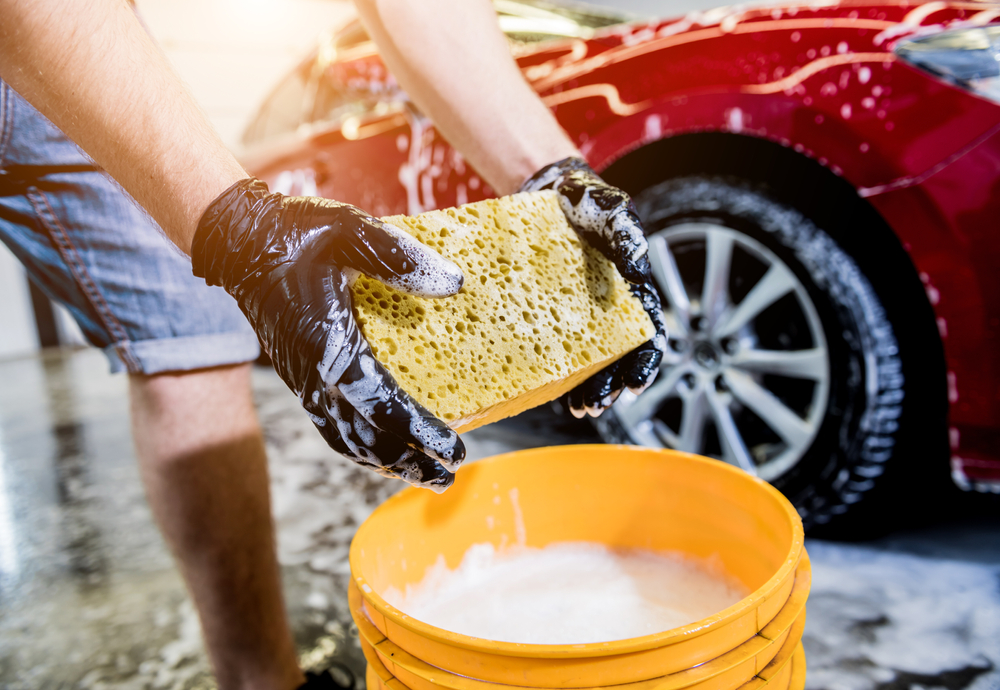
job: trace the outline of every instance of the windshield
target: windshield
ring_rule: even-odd
[[[494,0],[493,4],[499,13],[519,14],[523,16],[540,16],[551,15],[564,17],[592,29],[597,29],[630,21],[635,18],[626,13],[578,2],[566,1],[555,2],[550,0]]]
[[[549,2],[545,0],[494,0],[501,28],[512,42],[526,44],[569,38],[589,38],[596,29],[627,22],[628,17],[608,11],[579,4]]]
[[[361,79],[362,86],[356,87],[329,68],[340,63],[338,57],[357,52],[359,57],[374,53],[374,47],[361,21],[355,20],[342,29],[322,40],[315,56],[283,81],[268,99],[244,134],[244,144],[251,144],[296,130],[300,125],[320,122],[335,124],[362,113],[392,110],[394,88],[385,83],[378,89],[372,89],[368,79]],[[623,23],[632,19],[626,15],[574,2],[554,2],[550,0],[493,0],[501,27],[517,53],[517,47],[547,41],[589,37],[598,29]]]
[[[632,19],[628,15],[575,2],[552,2],[548,0],[494,0],[493,4],[500,16],[508,15],[543,21],[555,21],[570,22],[592,30],[623,23]]]
[[[510,39],[519,43],[532,43],[567,38],[588,38],[597,29],[627,22],[634,18],[627,15],[575,2],[553,2],[549,0],[493,0],[501,28]],[[366,43],[370,40],[361,22],[354,22],[335,36],[335,49],[343,50]]]

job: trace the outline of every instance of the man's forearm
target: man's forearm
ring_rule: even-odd
[[[225,148],[179,78],[149,38],[125,0],[97,0],[87,3],[52,0],[0,0],[0,76],[74,140],[144,207],[182,251],[190,252],[191,241],[201,213],[220,193],[247,174]]]
[[[579,154],[575,146],[523,78],[511,56],[491,3],[485,0],[356,0],[357,8],[391,72],[446,139],[459,150],[500,195],[516,191],[523,181],[542,167],[563,158]]]

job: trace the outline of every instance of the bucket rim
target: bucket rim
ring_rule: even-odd
[[[700,636],[723,627],[756,609],[782,587],[798,566],[804,549],[804,531],[801,518],[788,499],[770,484],[722,461],[680,451],[619,444],[571,444],[517,450],[476,460],[476,465],[500,463],[510,458],[586,449],[598,449],[624,453],[659,454],[686,462],[709,465],[720,471],[729,472],[766,492],[783,508],[792,528],[790,549],[783,563],[765,583],[736,603],[712,615],[684,626],[653,634],[598,643],[560,644],[534,644],[499,641],[465,635],[434,626],[412,617],[386,602],[359,572],[360,549],[358,536],[364,531],[374,515],[385,507],[411,498],[420,488],[410,486],[387,499],[360,525],[351,544],[349,558],[351,576],[367,605],[393,623],[417,635],[466,650],[508,656],[542,658],[577,658],[626,654],[674,644]]]

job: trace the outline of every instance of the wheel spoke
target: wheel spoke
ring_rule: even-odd
[[[732,416],[727,402],[723,397],[713,393],[708,398],[715,421],[724,461],[728,463],[739,467],[752,475],[756,475],[756,466],[752,459]]]
[[[706,249],[706,266],[701,301],[701,311],[708,320],[708,327],[713,326],[719,314],[723,312],[728,305],[728,285],[732,252],[734,241],[732,235],[727,232],[716,230],[710,230],[705,233]]]
[[[674,367],[664,372],[661,368],[660,374],[651,386],[641,394],[629,405],[616,408],[618,416],[626,426],[634,426],[646,421],[653,417],[661,405],[675,390],[678,382],[686,370],[682,367]]]
[[[691,306],[690,301],[676,265],[673,255],[666,241],[662,235],[655,235],[649,238],[649,256],[652,273],[659,289],[666,299],[672,312],[677,315],[677,319],[683,328],[687,328]]]
[[[682,397],[683,407],[677,445],[676,449],[694,453],[699,453],[702,449],[702,438],[704,426],[708,412],[704,391],[698,390],[692,395]]]
[[[751,409],[759,417],[789,445],[797,447],[807,444],[811,439],[813,427],[805,421],[747,374],[736,370],[728,370],[725,375],[725,379],[731,390],[734,397]]]
[[[730,312],[727,317],[722,319],[715,333],[718,337],[727,336],[737,331],[753,319],[768,307],[795,287],[795,279],[792,273],[783,265],[773,264],[765,274],[742,300],[737,307]]]
[[[669,339],[677,339],[677,341],[685,341],[688,331],[685,324],[682,322],[677,313],[668,309],[662,312],[666,327],[666,331]],[[661,365],[662,370],[680,364],[684,359],[683,351],[677,351],[668,340],[668,346],[665,350]],[[681,348],[686,347],[686,343],[682,343]]]
[[[729,360],[731,365],[748,370],[816,381],[825,381],[828,377],[828,362],[826,350],[819,348],[791,351],[780,351],[749,349],[741,350]]]
[[[650,422],[650,427],[654,436],[654,447],[661,446],[672,449],[678,449],[680,444],[677,435],[664,423],[660,419],[655,419]]]

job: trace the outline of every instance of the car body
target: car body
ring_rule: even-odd
[[[840,218],[840,242],[850,250],[887,299],[913,311],[914,330],[899,332],[900,342],[920,341],[919,352],[911,356],[908,376],[927,374],[925,387],[912,393],[932,415],[921,426],[941,426],[923,447],[933,463],[951,467],[951,476],[963,488],[1000,492],[1000,106],[995,100],[920,68],[900,53],[902,42],[962,28],[991,26],[1000,20],[1000,7],[983,2],[838,1],[725,8],[674,19],[623,22],[612,14],[560,11],[539,3],[497,2],[514,54],[524,74],[595,169],[634,195],[667,176],[666,170],[765,178],[754,161],[768,161],[767,183],[777,189],[787,177],[809,178],[810,185],[788,179],[788,205],[820,188],[844,187],[843,208],[824,211],[827,217],[849,207],[869,219],[852,234],[850,218]],[[357,23],[329,37],[273,94],[247,132],[246,166],[278,191],[321,195],[358,205],[376,215],[411,214],[487,198],[493,192],[406,99]],[[879,273],[880,252],[892,255],[899,285]],[[742,151],[741,160],[699,167],[698,160],[733,159],[721,150]],[[879,469],[871,464],[868,473],[849,479],[860,489]]]

